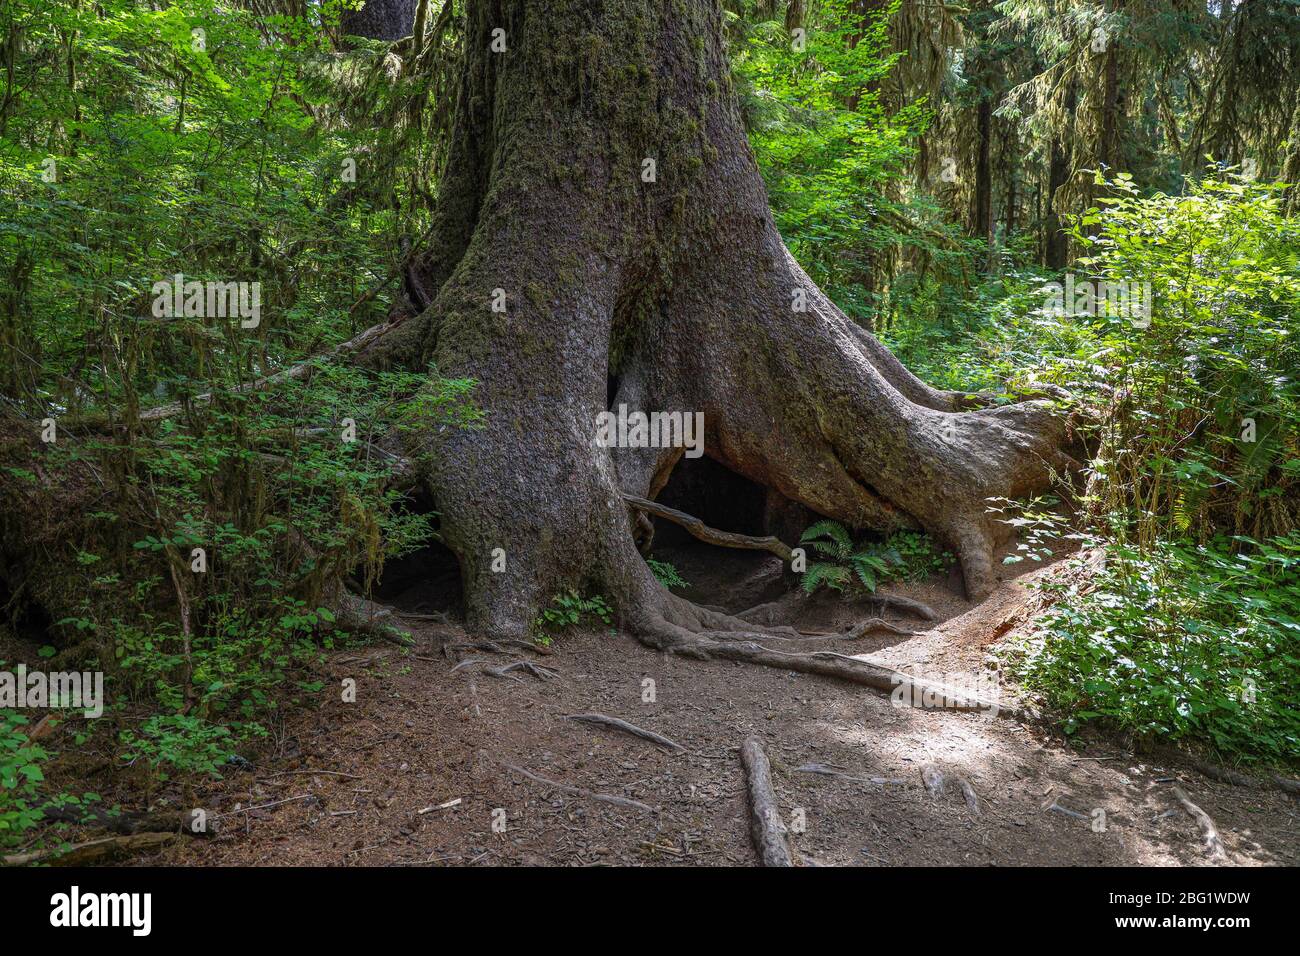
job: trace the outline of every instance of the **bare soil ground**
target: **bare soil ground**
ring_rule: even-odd
[[[210,840],[182,840],[139,862],[190,865],[300,864],[321,865],[753,865],[745,780],[737,749],[748,735],[762,739],[796,856],[804,865],[1207,865],[1198,826],[1172,796],[1176,782],[1217,822],[1232,865],[1300,863],[1300,802],[1282,792],[1236,787],[1209,779],[1177,760],[1135,756],[1115,741],[1094,741],[1084,750],[1035,725],[984,715],[894,706],[886,695],[826,679],[728,662],[702,662],[661,655],[610,629],[565,635],[549,654],[442,653],[442,644],[466,640],[455,627],[414,627],[418,647],[408,651],[387,644],[331,656],[323,707],[290,715],[252,766],[198,791],[198,804],[220,815],[221,832]],[[1023,579],[1008,581],[978,607],[963,601],[956,576],[899,589],[939,610],[942,620],[910,636],[881,634],[859,640],[813,639],[805,645],[960,677],[986,672],[991,646],[1011,629],[1029,597]],[[736,611],[772,599],[801,629],[820,630],[868,616],[864,609],[791,595],[775,558],[684,546],[666,554],[695,585],[688,596]],[[565,717],[592,711],[618,717],[678,741],[682,751]],[[519,657],[558,671],[555,679],[492,677],[467,659],[498,665]],[[946,793],[932,798],[921,780],[925,765],[936,765],[951,781]],[[437,605],[436,597],[416,589],[395,602],[410,609]],[[971,811],[955,781],[960,775],[978,794],[979,813]],[[357,680],[357,702],[343,703],[339,689],[345,677]],[[645,809],[600,800],[568,788],[640,802]]]

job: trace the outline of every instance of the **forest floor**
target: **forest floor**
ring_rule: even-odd
[[[289,714],[251,767],[199,788],[197,803],[220,815],[221,831],[211,839],[177,841],[141,864],[463,865],[753,865],[746,781],[737,748],[751,734],[764,742],[795,857],[805,865],[1055,864],[1066,865],[1209,864],[1197,824],[1172,796],[1177,784],[1217,822],[1231,865],[1300,863],[1300,801],[1279,791],[1237,787],[1205,777],[1175,756],[1134,755],[1115,740],[1069,741],[1042,726],[981,714],[894,706],[887,695],[832,680],[743,664],[663,656],[610,629],[564,635],[546,657],[518,653],[559,673],[551,680],[494,678],[481,668],[515,658],[475,652],[443,654],[442,644],[467,639],[458,629],[432,625],[414,628],[415,649],[386,645],[334,653],[325,667],[336,688],[347,676],[357,679],[357,700]],[[910,636],[882,634],[856,640],[814,639],[806,647],[861,655],[883,664],[972,677],[988,669],[991,646],[1010,635],[1034,606],[1027,576],[1008,580],[983,604],[966,603],[955,574],[894,589],[930,604],[942,619]],[[778,561],[763,555],[684,547],[666,554],[693,585],[687,596],[738,611],[789,590]],[[868,615],[840,601],[806,601],[788,592],[781,602],[800,615],[800,629],[827,629]],[[681,743],[679,752],[608,728],[565,719],[589,711],[618,717]],[[407,592],[394,604],[412,611],[438,605],[426,586]],[[927,764],[939,768],[950,780],[946,793],[932,798],[921,778]],[[959,776],[978,794],[978,813],[963,800]],[[592,792],[646,804],[644,809],[593,799]],[[642,702],[646,678],[654,681],[654,703]],[[455,660],[486,660],[453,670]],[[804,770],[811,764],[843,775]]]

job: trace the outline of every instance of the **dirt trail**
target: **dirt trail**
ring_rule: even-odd
[[[1171,790],[1177,780],[1218,824],[1232,864],[1300,863],[1299,802],[1283,793],[1225,786],[1184,766],[1134,757],[1113,743],[1078,752],[1043,729],[985,715],[896,707],[883,695],[824,679],[747,665],[679,659],[647,650],[626,636],[606,631],[566,635],[548,657],[471,652],[446,658],[439,647],[457,634],[439,625],[414,630],[419,646],[411,653],[389,646],[336,654],[328,666],[335,688],[349,676],[357,681],[357,703],[334,702],[290,718],[255,768],[231,775],[199,796],[210,810],[225,814],[220,837],[174,845],[146,862],[196,864],[434,865],[439,864],[755,864],[738,746],[750,734],[764,741],[795,854],[807,865],[1033,864],[1207,864],[1196,822],[1177,805]],[[949,674],[975,675],[985,668],[989,648],[1028,595],[1021,581],[1009,581],[977,608],[963,601],[956,578],[907,587],[906,593],[933,605],[944,620],[911,636],[885,634],[857,641],[819,640],[806,645]],[[777,595],[783,588],[776,560],[750,554],[685,549],[670,556],[697,587],[692,596],[739,609]],[[621,718],[680,742],[680,751],[564,716],[594,711]],[[520,656],[560,672],[550,681],[519,673],[495,679],[475,663],[452,670],[453,661],[478,658],[497,666]],[[799,606],[800,627],[814,630],[864,616],[864,610],[817,602]],[[921,769],[930,763],[949,776],[948,792],[936,800],[923,786]],[[558,784],[647,804],[649,809],[606,802],[533,780],[524,771]],[[969,809],[954,778],[966,779],[978,796],[979,814]],[[837,770],[842,776],[800,770],[810,764]],[[415,593],[403,597],[409,608],[424,600]]]

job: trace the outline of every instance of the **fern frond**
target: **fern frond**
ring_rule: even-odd
[[[820,585],[825,584],[835,590],[842,590],[849,580],[849,572],[843,567],[832,564],[819,562],[809,566],[802,579],[802,588],[809,593],[814,592]]]
[[[847,529],[837,521],[826,519],[813,524],[804,531],[800,539],[801,543],[812,542],[814,547],[819,553],[845,560],[852,551],[852,539]],[[829,543],[818,541],[823,538],[829,539]]]

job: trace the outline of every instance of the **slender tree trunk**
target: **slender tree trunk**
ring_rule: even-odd
[[[1046,202],[1048,211],[1045,220],[1045,265],[1052,269],[1064,269],[1068,263],[1069,249],[1068,237],[1064,231],[1064,220],[1061,214],[1061,200],[1059,194],[1070,178],[1070,154],[1061,136],[1053,134],[1050,149]],[[1072,112],[1075,104],[1075,94],[1072,88],[1067,95],[1067,109]]]
[[[993,193],[993,178],[991,156],[992,120],[992,105],[986,93],[980,100],[977,109],[977,142],[976,172],[971,213],[971,233],[984,241],[986,248],[985,271],[992,271],[994,246]]]

